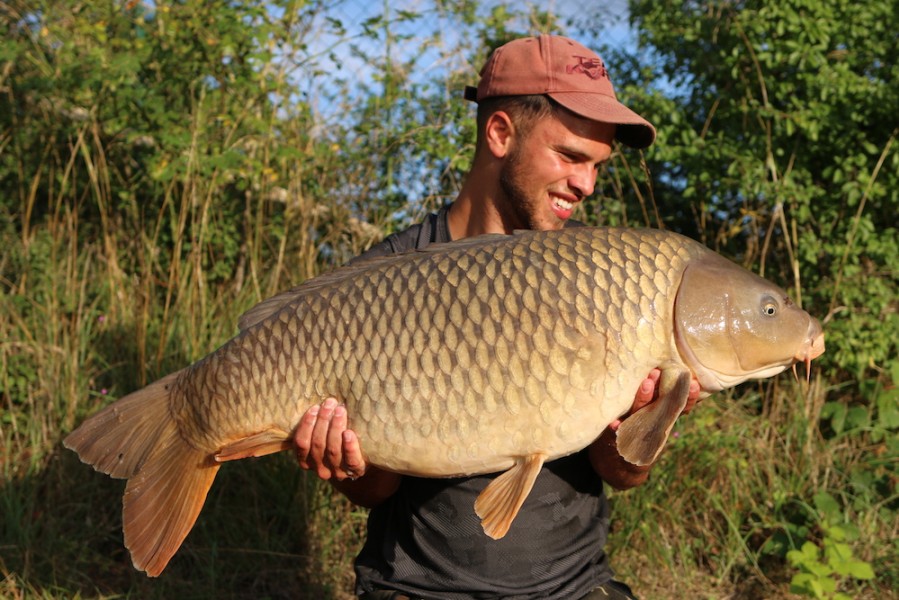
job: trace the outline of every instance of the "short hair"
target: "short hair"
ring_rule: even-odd
[[[526,138],[530,133],[534,125],[540,120],[544,118],[565,113],[581,118],[575,113],[571,111],[547,95],[538,94],[534,95],[500,96],[483,99],[478,104],[476,119],[477,127],[475,154],[481,153],[485,138],[484,134],[487,121],[491,115],[498,111],[507,112],[521,139]]]
[[[484,129],[487,120],[494,112],[501,111],[508,113],[514,125],[522,136],[527,136],[535,123],[542,118],[555,114],[559,111],[568,111],[547,95],[537,95],[501,96],[483,99],[478,103],[477,116],[477,125],[479,138]]]

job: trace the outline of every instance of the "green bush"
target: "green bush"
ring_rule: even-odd
[[[561,30],[595,46],[596,24],[609,22],[592,3],[580,11],[586,30],[551,13],[463,1],[426,3],[415,13],[390,7],[363,23],[356,34],[330,4],[314,1],[149,3],[49,0],[5,3],[0,10],[0,343],[0,595],[12,597],[349,597],[350,565],[366,516],[298,470],[287,455],[225,468],[192,535],[163,578],[151,581],[131,568],[120,538],[120,486],[82,466],[59,442],[84,416],[141,385],[206,354],[235,333],[237,315],[259,300],[341,263],[378,239],[454,197],[473,152],[473,107],[459,98],[492,48],[521,33]],[[659,142],[646,152],[617,151],[601,175],[599,191],[578,217],[594,223],[661,226],[682,231],[785,286],[802,305],[824,321],[828,351],[815,364],[808,384],[781,377],[713,398],[684,420],[647,486],[614,497],[611,563],[642,597],[890,597],[899,586],[896,520],[899,443],[897,260],[899,57],[895,39],[897,2],[637,2],[630,9],[642,46],[604,50],[620,97],[658,125]],[[422,76],[428,51],[452,68]],[[369,79],[325,65],[353,62],[374,75]],[[436,19],[456,36],[422,35]]]

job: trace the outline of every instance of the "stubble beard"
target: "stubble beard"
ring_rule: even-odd
[[[522,228],[538,230],[548,228],[538,221],[540,205],[539,199],[533,197],[521,183],[527,177],[522,166],[521,153],[516,145],[511,150],[500,171],[499,179],[500,187],[503,197],[501,201],[505,208],[503,218],[507,226],[510,225],[514,228]],[[508,223],[510,216],[514,223]]]

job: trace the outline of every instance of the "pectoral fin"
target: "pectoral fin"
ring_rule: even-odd
[[[621,456],[630,463],[641,466],[652,464],[664,447],[675,421],[679,417],[687,403],[692,376],[688,371],[663,370],[660,380],[658,400],[638,411],[623,421],[617,431],[617,447]]]
[[[214,456],[216,462],[223,462],[251,457],[258,457],[289,449],[292,445],[289,433],[279,428],[271,428],[230,443],[221,448]]]
[[[493,480],[479,495],[474,506],[476,514],[480,517],[485,534],[494,539],[499,539],[505,536],[524,501],[530,492],[545,460],[545,455],[537,453],[519,459],[513,467]]]

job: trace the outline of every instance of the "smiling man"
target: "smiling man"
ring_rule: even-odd
[[[609,529],[609,509],[602,481],[622,490],[645,482],[649,467],[632,466],[619,456],[615,443],[615,423],[584,451],[545,464],[509,533],[497,541],[485,536],[471,505],[494,475],[452,479],[421,479],[383,471],[367,465],[359,440],[347,426],[347,411],[332,398],[309,410],[295,433],[299,465],[315,472],[354,502],[370,508],[367,541],[356,561],[357,593],[366,600],[414,598],[439,599],[493,598],[618,599],[633,597],[628,587],[614,580],[604,549]],[[618,102],[601,58],[581,44],[563,37],[546,35],[516,40],[496,49],[482,70],[479,87],[466,89],[466,98],[478,103],[478,139],[472,167],[456,200],[418,225],[389,237],[362,256],[384,255],[486,233],[511,233],[517,229],[551,230],[579,224],[568,221],[577,204],[593,192],[599,166],[609,159],[615,140],[635,148],[645,148],[655,140],[655,130],[646,120]],[[635,397],[632,413],[652,401],[659,372],[649,374]],[[698,398],[699,386],[694,381],[686,413]]]

